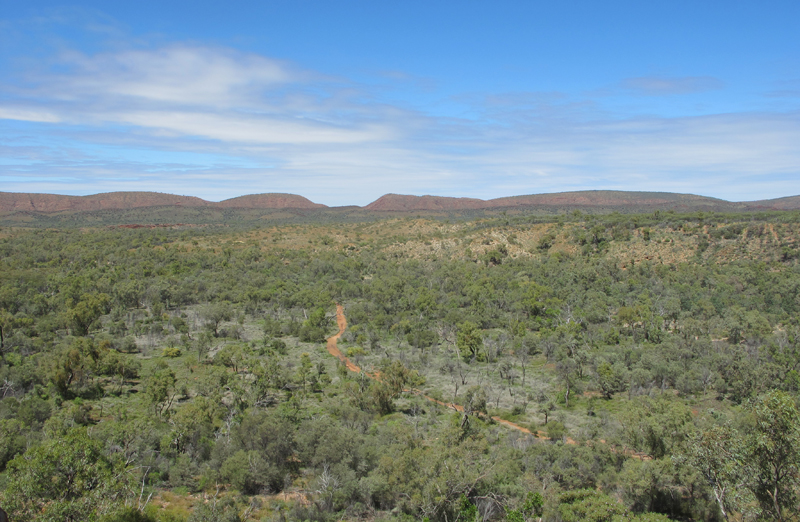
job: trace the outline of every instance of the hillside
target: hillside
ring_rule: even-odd
[[[400,212],[411,211],[443,211],[487,208],[487,202],[479,199],[432,196],[428,195],[422,196],[387,194],[364,207],[366,210],[383,212],[388,211]]]
[[[302,209],[327,208],[326,205],[315,203],[302,196],[290,194],[270,193],[247,195],[221,201],[218,203],[206,203],[210,206],[226,208],[249,208],[282,209],[291,208]]]
[[[0,192],[0,212],[24,211],[47,212],[78,211],[78,212],[113,209],[123,209],[158,206],[180,206],[191,207],[206,206],[210,203],[199,198],[188,196],[182,196],[152,192],[118,192],[104,193],[86,196],[70,196],[50,194],[36,194]]]
[[[213,202],[194,197],[148,192],[118,192],[81,196],[68,196],[45,194],[0,193],[0,226],[61,227],[182,224],[186,225],[249,224],[333,222],[361,222],[413,215],[445,219],[468,220],[497,217],[502,214],[512,217],[539,216],[543,219],[554,219],[558,216],[577,211],[597,215],[615,212],[623,214],[647,214],[655,211],[694,212],[756,212],[787,211],[800,209],[800,196],[748,202],[731,202],[697,195],[658,192],[594,191],[576,191],[559,193],[523,195],[486,200],[466,198],[388,194],[363,207],[353,206],[330,207],[311,201],[301,195],[272,193],[249,195]]]
[[[542,206],[563,206],[618,207],[640,207],[644,206],[653,207],[684,208],[701,206],[714,207],[723,207],[733,204],[723,200],[690,194],[683,194],[659,192],[608,191],[602,190],[595,191],[581,191],[517,196],[493,199],[487,202],[487,206],[494,207],[529,206],[537,205]]]
[[[763,208],[781,210],[794,210],[800,208],[800,196],[791,196],[789,197],[778,198],[769,200],[762,200],[743,203],[748,209]]]
[[[62,212],[66,211],[87,212],[102,210],[125,210],[138,208],[174,206],[179,207],[242,208],[258,208],[273,209],[296,208],[308,209],[313,208],[325,208],[325,205],[316,204],[301,196],[290,194],[268,193],[242,196],[218,202],[210,202],[197,197],[176,195],[153,192],[119,192],[103,193],[86,196],[72,196],[49,194],[33,194],[0,192],[0,212],[28,211],[33,212]]]
[[[260,209],[184,207],[181,215],[227,223],[222,226],[141,225],[26,228],[0,229],[0,504],[13,520],[70,519],[164,522],[201,522],[211,520],[289,520],[386,522],[476,520],[479,508],[493,521],[592,520],[581,514],[598,505],[632,522],[723,520],[705,456],[715,450],[713,466],[735,450],[740,455],[725,481],[738,500],[727,507],[733,521],[771,505],[758,500],[764,488],[745,478],[764,461],[755,444],[772,434],[773,415],[784,414],[785,433],[800,434],[796,403],[800,389],[800,213],[651,212],[644,214],[572,212],[555,218],[494,212],[475,220],[434,219],[350,209]],[[170,206],[65,214],[95,225],[113,214],[158,221],[175,214]],[[786,511],[797,512],[800,483],[795,475],[784,481]],[[259,216],[292,216],[307,222],[253,224]],[[71,482],[70,470],[52,464],[79,461],[83,477]],[[800,436],[783,443],[785,450],[800,456]],[[232,221],[244,215],[253,221],[238,229]]]
[[[701,210],[725,212],[755,210],[789,210],[800,209],[800,196],[748,202],[731,202],[720,199],[696,195],[662,192],[649,192],[594,190],[512,196],[486,200],[466,198],[388,194],[364,207],[366,210],[383,212],[446,211],[508,209],[547,210],[552,211],[582,209],[595,209],[604,211],[645,212],[656,210],[694,211]]]
[[[594,190],[512,196],[487,200],[426,195],[421,196],[411,195],[387,194],[360,209],[376,212],[424,212],[478,210],[510,208],[576,208],[580,207],[625,210],[669,209],[680,210],[708,209],[712,211],[771,210],[800,210],[800,195],[747,202],[732,202],[704,196],[663,192],[649,192]],[[50,194],[0,192],[0,212],[88,212],[100,210],[121,210],[152,207],[190,207],[264,209],[327,209],[326,205],[315,203],[300,195],[277,193],[245,195],[217,202],[208,201],[195,197],[142,191],[138,192],[113,192],[82,196],[73,196]]]

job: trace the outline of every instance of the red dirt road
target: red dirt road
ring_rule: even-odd
[[[337,342],[347,328],[347,323],[342,305],[337,304],[337,323],[339,330],[337,334],[327,339],[327,349],[330,354],[337,358],[352,372],[360,373],[361,369],[340,352],[337,346]]]
[[[338,333],[327,339],[327,349],[330,354],[337,358],[351,371],[357,373],[362,372],[361,368],[351,361],[338,349],[337,344],[347,327],[347,322],[344,313],[344,309],[341,304],[337,304],[337,324],[339,329]],[[527,428],[496,416],[490,418],[498,423],[507,427],[527,434],[531,434],[541,439],[547,439],[542,432],[533,432]],[[452,409],[459,412],[463,412],[463,407],[454,403],[446,403],[425,395],[420,390],[410,389],[405,391],[421,396],[427,400]],[[641,460],[650,460],[651,457],[634,451],[629,449],[612,449],[612,451],[619,451],[633,458]],[[567,437],[565,441],[568,444],[577,444],[576,440]],[[371,374],[364,372],[369,377],[375,379],[379,378],[378,374]],[[600,443],[605,443],[601,439]]]
[[[347,358],[338,348],[337,344],[347,327],[347,322],[344,314],[344,310],[342,304],[337,304],[337,324],[339,329],[338,333],[327,339],[327,351],[332,355],[340,360],[350,371],[358,373],[362,372],[361,368]],[[459,412],[463,412],[463,407],[454,403],[446,403],[425,395],[418,390],[412,389],[407,391],[419,395],[427,400],[455,410]],[[508,427],[529,434],[533,434],[530,430],[524,427],[498,417],[492,417],[493,420]],[[377,375],[366,374],[372,378],[377,378]]]

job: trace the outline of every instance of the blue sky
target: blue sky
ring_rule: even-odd
[[[87,194],[119,190],[152,190],[219,200],[251,193],[290,192],[327,205],[367,204],[387,192],[483,198],[585,189],[648,190],[693,193],[739,201],[800,195],[800,1],[561,1],[259,1],[61,2],[0,0],[0,191]]]

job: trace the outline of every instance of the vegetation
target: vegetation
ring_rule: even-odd
[[[0,228],[0,505],[14,520],[181,521],[232,520],[652,520],[797,520],[800,507],[800,220],[796,213],[728,214],[662,212],[648,215],[502,215],[472,221],[401,219],[304,224],[136,228]],[[336,304],[343,305],[347,326],[336,344],[349,366],[329,352],[325,339],[337,333]]]

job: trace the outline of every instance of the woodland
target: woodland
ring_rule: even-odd
[[[414,216],[302,223],[228,223],[137,227],[92,223],[84,226],[0,227],[0,505],[13,521],[193,522],[218,521],[639,521],[800,521],[800,212],[588,214],[577,211],[545,216],[501,215],[472,219]]]

